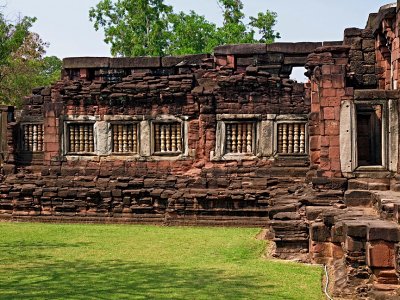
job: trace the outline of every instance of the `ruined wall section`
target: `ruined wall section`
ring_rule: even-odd
[[[346,86],[361,89],[369,89],[376,88],[378,83],[378,78],[381,78],[383,70],[376,67],[375,38],[372,29],[368,28],[364,29],[352,28],[347,28],[344,32],[344,38],[343,45],[350,46],[348,71],[346,74]]]
[[[15,146],[17,173],[8,175],[3,183],[0,209],[3,217],[30,216],[53,218],[74,217],[103,219],[116,216],[126,221],[166,223],[181,222],[196,223],[201,217],[205,223],[265,224],[270,217],[271,206],[277,205],[282,197],[291,203],[301,196],[303,189],[289,192],[294,186],[300,186],[308,167],[305,118],[311,106],[304,86],[289,79],[291,68],[304,62],[308,54],[319,42],[302,45],[280,44],[268,53],[265,45],[236,45],[216,50],[216,57],[202,56],[130,59],[112,58],[82,58],[66,60],[63,80],[51,87],[35,90],[33,96],[27,99],[21,117],[14,127],[19,133],[19,138],[14,139]],[[152,143],[157,143],[150,135],[158,130],[153,124],[170,120],[181,125],[184,136],[184,151],[172,157],[157,154]],[[113,124],[124,124],[133,121],[144,133],[139,152],[133,155],[114,153],[108,143],[114,138],[110,132]],[[285,134],[303,136],[303,144],[297,143],[297,151],[305,151],[299,155],[279,155],[278,150],[277,135],[279,124],[298,124]],[[236,134],[243,142],[244,136],[227,129],[231,124],[238,124],[239,128],[247,128],[247,147],[251,152],[241,155],[226,153],[226,139],[220,135]],[[94,149],[86,137],[83,147],[87,153],[73,153],[69,140],[79,135],[93,138],[92,129],[102,134]],[[70,124],[84,124],[66,138]],[[233,65],[224,64],[230,60],[234,61]]]
[[[387,90],[392,89],[397,89],[398,73],[398,66],[397,62],[398,58],[398,42],[395,37],[398,36],[396,29],[397,25],[396,18],[396,9],[395,4],[389,4],[381,7],[378,13],[370,15],[367,26],[372,32],[375,38],[376,69],[376,72],[378,76],[378,88]]]

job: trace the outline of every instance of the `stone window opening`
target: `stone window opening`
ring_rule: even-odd
[[[182,123],[177,121],[165,121],[161,122],[155,121],[157,122],[153,122],[153,129],[152,139],[153,151],[153,155],[179,155],[183,153],[183,136]]]
[[[210,158],[215,161],[224,160],[250,160],[255,159],[260,155],[261,155],[259,147],[259,138],[261,127],[261,115],[249,114],[222,114],[217,116],[217,120],[216,141],[215,150],[210,152]]]
[[[226,131],[225,134],[225,149],[224,154],[250,155],[254,155],[255,145],[255,125],[254,121],[239,121],[241,122],[233,121],[227,121],[225,124]]]
[[[42,152],[43,150],[43,138],[44,134],[43,129],[43,124],[22,124],[21,127],[21,150],[27,152]]]
[[[139,151],[139,138],[140,140],[138,129],[138,123],[112,123],[111,126],[111,138],[112,150],[111,150],[113,154],[137,154]]]
[[[307,155],[306,134],[306,122],[278,122],[277,125],[277,131],[276,138],[277,136],[276,146],[276,153],[279,155]]]
[[[66,125],[66,129],[67,137],[66,135],[67,153],[70,154],[92,154],[95,152],[94,131],[94,123],[68,123]]]

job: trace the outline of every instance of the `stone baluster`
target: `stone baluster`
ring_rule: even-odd
[[[236,124],[232,124],[232,153],[237,153],[237,131]]]
[[[283,124],[279,124],[278,127],[278,153],[283,153]]]
[[[176,124],[171,125],[172,128],[171,133],[171,148],[173,152],[176,152],[177,151],[176,134],[177,129],[175,128],[179,125]]]
[[[160,125],[161,136],[160,136],[161,152],[165,152],[165,125]]]
[[[73,127],[73,126],[69,125],[71,126],[68,126],[69,136],[69,151],[71,152],[75,152],[75,131]]]
[[[288,153],[293,153],[293,124],[288,124]]]
[[[122,125],[123,132],[122,133],[123,137],[122,135],[123,145],[123,152],[128,152],[128,144],[127,142],[128,138],[127,125]]]
[[[38,125],[38,151],[43,151],[43,125]]]
[[[242,153],[246,153],[247,151],[247,125],[248,124],[244,123],[240,126],[242,126]]]
[[[80,141],[79,126],[77,125],[73,125],[74,132],[75,138],[75,152],[79,152],[80,149],[78,148],[80,148],[79,144],[80,146]]]
[[[301,124],[300,129],[300,139],[299,143],[300,145],[299,149],[300,153],[305,153],[305,124]]]
[[[177,151],[182,151],[182,139],[181,128],[181,124],[178,123],[176,127],[176,133],[177,147]]]
[[[132,125],[126,125],[127,129],[127,151],[129,152],[133,152],[133,134],[134,126]]]
[[[165,127],[165,139],[166,143],[165,144],[166,150],[167,152],[171,151],[171,147],[170,149],[171,143],[171,126],[170,124],[166,124]]]
[[[247,142],[246,148],[247,146],[247,151],[245,152],[250,153],[252,152],[252,135],[253,131],[252,133],[253,124],[247,124],[247,134],[246,138]]]
[[[119,153],[123,152],[123,130],[122,125],[118,125],[118,151]]]
[[[24,125],[23,128],[23,150],[25,151],[29,151],[29,143],[28,126],[30,125]]]
[[[83,125],[84,135],[83,141],[84,147],[84,152],[89,152],[89,126],[87,125]]]
[[[238,123],[240,124],[237,124],[237,151],[238,153],[242,153],[242,124]]]
[[[137,124],[134,124],[132,127],[132,152],[136,153],[138,152],[137,149],[138,148],[137,145]]]
[[[113,152],[119,152],[118,143],[118,129],[117,125],[113,124],[115,125],[112,125],[113,144]]]
[[[32,138],[33,134],[32,130],[32,126],[30,125],[27,126],[28,130],[28,151],[32,151],[33,147],[33,143]]]
[[[155,136],[155,152],[159,152],[161,151],[161,147],[160,143],[161,139],[160,132],[160,126],[159,124],[155,124],[154,126]]]
[[[37,125],[32,125],[32,141],[33,145],[32,147],[32,151],[35,152],[37,151],[38,132],[38,130]]]
[[[299,124],[297,123],[295,124],[294,125],[294,151],[292,152],[296,153],[299,153]]]
[[[231,133],[232,135],[231,131],[232,132],[231,130],[232,128],[231,124],[226,124],[226,153],[231,153],[232,149],[232,138]]]
[[[93,129],[94,131],[93,125],[88,125],[89,129],[88,127],[88,144],[89,146],[88,151],[90,152],[94,152],[94,139],[93,132],[94,134]]]
[[[287,130],[287,124],[282,124],[283,129],[282,132],[282,141],[283,139],[282,148],[282,153],[287,153],[288,151]]]
[[[79,152],[84,152],[85,148],[84,139],[84,126],[82,125],[80,125],[78,126],[79,130]]]

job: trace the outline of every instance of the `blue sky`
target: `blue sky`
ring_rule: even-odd
[[[260,11],[271,10],[278,13],[278,23],[275,29],[281,33],[283,42],[294,41],[316,41],[343,40],[343,30],[348,27],[365,27],[369,12],[377,12],[380,6],[390,3],[390,1],[364,0],[305,0],[301,1],[291,0],[243,0],[246,15],[255,15]],[[18,14],[37,17],[38,19],[33,28],[45,41],[49,42],[50,46],[47,51],[47,55],[55,55],[61,58],[73,56],[109,56],[109,48],[103,41],[103,33],[95,31],[88,17],[89,8],[96,5],[100,0],[0,0],[0,3],[6,3],[5,14],[7,18],[11,20],[16,18]],[[175,11],[185,11],[194,10],[200,14],[205,15],[207,19],[218,24],[222,22],[221,11],[214,0],[191,1],[187,0],[164,0],[169,4],[174,6]]]

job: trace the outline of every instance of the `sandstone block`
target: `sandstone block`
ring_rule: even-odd
[[[367,243],[367,262],[368,266],[372,267],[387,268],[394,268],[395,264],[395,259],[394,244],[382,241],[379,242]]]
[[[322,223],[314,223],[311,225],[310,232],[310,238],[312,241],[321,242],[326,242],[330,237],[330,230]]]

